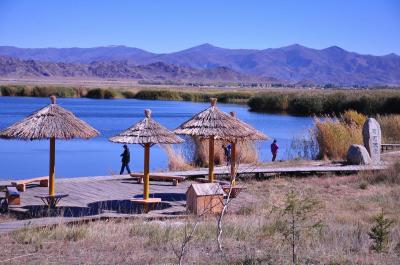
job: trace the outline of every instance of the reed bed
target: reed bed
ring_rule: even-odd
[[[382,89],[372,90],[336,90],[288,91],[270,91],[263,93],[259,93],[255,95],[249,100],[248,105],[252,111],[274,113],[287,113],[295,115],[306,115],[339,114],[351,109],[364,114],[385,114],[400,113],[400,91],[392,89]]]
[[[251,141],[242,141],[237,143],[237,159],[239,163],[250,164],[254,164],[259,162],[259,159],[257,150],[256,143]],[[194,152],[193,161],[196,166],[208,166],[209,161],[208,150],[209,152],[208,140],[203,140],[198,138],[194,138]],[[223,145],[230,144],[225,141],[215,141],[214,154],[214,163],[217,165],[228,165],[224,154]]]
[[[169,145],[163,145],[162,147],[168,158],[168,164],[169,170],[188,170],[197,167],[208,167],[209,159],[209,147],[207,139],[201,139],[197,137],[186,137],[186,142],[181,146],[174,148]],[[238,142],[237,147],[237,160],[239,163],[250,164],[254,164],[259,163],[257,142],[247,141]],[[225,141],[215,141],[214,150],[214,165],[229,165],[224,154],[223,145],[230,144]]]
[[[351,117],[352,113],[345,113],[344,115],[338,118],[336,117],[325,117],[322,119],[315,118],[315,136],[318,144],[319,150],[319,158],[324,159],[336,160],[340,160],[345,159],[349,146],[353,144],[363,144],[362,131],[362,123],[358,123],[358,121],[354,121]]]
[[[196,91],[192,89],[181,90],[167,89],[141,88],[130,88],[126,89],[118,88],[90,88],[74,87],[52,86],[40,86],[6,85],[0,85],[0,96],[19,96],[42,97],[47,97],[51,95],[55,95],[58,97],[65,97],[70,98],[79,97],[83,97],[95,99],[106,99],[123,98],[149,100],[167,100],[184,101],[207,102],[213,97],[217,97],[221,103],[229,103],[246,104],[247,102],[253,94],[252,92],[247,92],[235,91],[229,92],[217,90],[215,91]]]
[[[179,148],[175,149],[170,145],[162,145],[162,147],[166,154],[168,158],[168,169],[173,171],[188,170],[192,169],[193,167],[186,159],[182,149],[178,147]]]
[[[376,118],[381,127],[382,133],[382,142],[385,143],[400,143],[400,115],[378,115]]]
[[[348,149],[351,144],[363,144],[362,131],[363,124],[367,118],[366,116],[353,110],[349,110],[339,116],[327,116],[320,118],[315,118],[315,127],[307,138],[310,139],[314,138],[317,144],[319,152],[315,158],[337,160],[342,160],[346,158]],[[376,118],[381,127],[382,135],[382,143],[395,143],[400,142],[400,115],[377,115]],[[311,145],[298,147],[304,149],[308,146],[311,150],[315,150],[314,145],[314,141],[304,142],[304,145]]]
[[[38,86],[16,85],[0,85],[0,95],[5,96],[22,96],[47,97],[51,95],[55,95],[59,97],[85,97],[97,99],[130,98],[149,100],[168,100],[185,101],[208,102],[210,98],[215,97],[222,103],[226,103],[247,104],[251,111],[273,113],[290,113],[288,114],[307,116],[305,115],[339,114],[351,109],[364,114],[393,114],[400,113],[400,90],[397,89],[375,88],[361,90],[357,89],[340,90],[336,89],[326,90],[284,89],[278,90],[274,89],[266,90],[257,90],[257,89],[241,91],[228,91],[219,89],[197,90],[190,88],[152,88],[148,87],[116,88],[89,88],[61,86]]]

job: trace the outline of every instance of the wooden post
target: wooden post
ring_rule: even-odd
[[[236,145],[237,141],[235,140],[231,142],[231,183],[233,186],[236,185],[236,181],[235,177],[236,173]],[[230,113],[231,117],[236,118],[236,112],[232,111]]]
[[[236,181],[235,177],[236,173],[236,141],[232,141],[231,146],[231,183],[234,187],[236,185]]]
[[[209,182],[212,183],[214,182],[214,136],[210,136],[209,141]]]
[[[144,143],[144,189],[143,198],[144,200],[148,200],[149,198],[149,172],[150,154],[150,143],[146,143],[145,145]]]
[[[50,155],[49,174],[49,195],[52,196],[55,194],[55,138],[53,137],[51,138],[50,139]]]

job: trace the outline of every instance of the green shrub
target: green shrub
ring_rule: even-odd
[[[124,98],[129,98],[127,99],[135,98],[136,94],[135,92],[129,91],[122,91],[121,93]]]
[[[87,92],[86,96],[87,98],[100,99],[113,99],[118,97],[119,95],[119,94],[116,90],[112,89],[109,89],[97,88],[95,89],[91,89]]]
[[[43,87],[35,86],[32,91],[32,92],[31,96],[36,97],[48,97],[52,95],[59,97],[65,98],[66,97],[76,97],[78,91],[71,87]]]
[[[107,99],[113,99],[118,97],[119,95],[120,94],[116,91],[112,89],[104,89],[103,92],[104,90],[104,95],[103,93],[104,97],[102,98]]]
[[[135,97],[136,99],[155,100],[182,100],[182,96],[181,98],[179,91],[165,90],[142,90],[137,93],[136,93]]]
[[[385,217],[383,211],[381,213],[374,217],[375,224],[371,229],[371,230],[368,234],[371,240],[372,239],[373,240],[373,244],[371,245],[371,249],[379,253],[385,251],[386,248],[388,244],[389,240],[390,227],[392,226],[393,222],[393,220],[391,220]]]
[[[250,93],[242,92],[227,92],[223,93],[219,93],[214,96],[219,99],[217,100],[222,103],[245,103],[250,99],[251,95]]]
[[[289,113],[300,115],[305,115],[320,114],[324,112],[324,110],[323,106],[324,106],[322,97],[315,97],[299,96],[301,97],[296,97],[289,101]]]
[[[248,104],[249,106],[252,111],[267,112],[286,112],[288,108],[289,100],[289,96],[287,95],[268,94],[264,94],[260,96],[254,96],[250,98]]]
[[[23,86],[8,86],[2,85],[4,86],[0,86],[0,94],[3,96],[31,96],[31,89],[27,87]]]

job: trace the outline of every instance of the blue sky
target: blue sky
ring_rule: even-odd
[[[337,45],[347,50],[365,54],[381,55],[391,53],[400,54],[400,0],[303,0],[257,1],[247,0],[239,1],[209,0],[120,1],[84,0],[80,1],[42,0],[31,1],[9,0],[0,0],[0,45],[9,45],[21,47],[88,47],[114,45],[123,45],[140,48],[154,52],[168,52],[177,51],[204,43],[208,43],[225,48],[248,48],[261,49],[285,46],[296,43],[309,47],[319,49]]]

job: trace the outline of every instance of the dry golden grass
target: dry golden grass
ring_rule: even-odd
[[[319,149],[319,157],[325,159],[345,159],[348,149],[351,144],[363,144],[362,133],[362,128],[364,123],[367,118],[366,116],[350,109],[344,113],[339,117],[328,117],[321,119],[315,119],[315,134]],[[387,115],[383,116],[379,115],[376,118],[381,127],[382,133],[382,143],[396,143],[400,141],[400,115]]]
[[[354,123],[346,123],[338,119],[334,118],[326,118],[323,120],[316,119],[315,124],[315,128],[316,138],[318,143],[319,149],[319,157],[325,159],[332,159],[336,160],[345,158],[348,150],[349,146],[353,144],[363,144],[362,135],[362,127],[361,127]]]
[[[245,141],[237,143],[237,160],[241,163],[250,164],[258,163],[258,154],[256,146],[256,143],[249,141]],[[209,147],[208,140],[206,139],[193,138],[194,146],[193,144],[194,152],[194,163],[199,166],[208,166],[209,158]],[[226,160],[224,154],[223,145],[228,144],[227,142],[219,141],[215,141],[214,150],[214,163],[217,165],[226,165]]]
[[[378,115],[377,117],[377,121],[378,121],[381,127],[382,133],[382,139],[383,143],[399,143],[400,141],[400,115]]]
[[[162,146],[167,155],[168,159],[168,166],[169,170],[175,171],[184,170],[188,170],[193,168],[185,159],[182,149],[175,149],[170,145],[164,145]]]
[[[299,193],[319,201],[322,207],[317,209],[317,218],[323,222],[322,231],[303,235],[298,246],[299,264],[377,264],[398,265],[400,258],[400,206],[399,165],[392,169],[379,174],[364,174],[349,176],[336,176],[297,178],[280,178],[259,182],[254,181],[244,182],[248,189],[232,202],[224,222],[223,239],[224,256],[217,252],[216,231],[216,219],[212,216],[201,219],[193,238],[188,245],[188,253],[184,259],[184,264],[291,264],[290,248],[283,240],[280,230],[281,221],[279,208],[283,205],[286,193],[293,189]],[[70,226],[61,225],[47,228],[26,228],[1,237],[2,247],[0,258],[5,264],[176,264],[177,259],[172,249],[178,249],[184,236],[185,226],[191,228],[196,220],[186,220],[152,221],[146,222],[125,220],[121,221],[96,222],[87,224]],[[390,232],[390,240],[387,252],[379,254],[370,250],[371,241],[367,235],[373,224],[373,216],[382,210],[395,222]],[[367,187],[359,188],[362,181],[367,182]]]
[[[340,117],[340,119],[343,123],[351,125],[355,125],[359,127],[362,127],[364,124],[367,118],[364,114],[358,113],[357,111],[351,110],[346,110]]]

